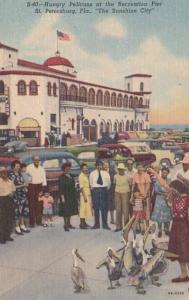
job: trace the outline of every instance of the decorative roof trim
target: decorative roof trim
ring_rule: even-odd
[[[9,75],[13,74],[20,75],[28,75],[39,76],[43,76],[51,78],[55,78],[63,81],[68,81],[73,83],[87,85],[93,87],[94,87],[111,90],[111,91],[115,91],[127,94],[139,96],[149,95],[153,92],[132,92],[125,90],[115,88],[101,85],[96,84],[78,80],[76,79],[72,79],[58,76],[40,72],[25,71],[19,70],[12,70],[8,71],[0,71],[0,75]]]
[[[8,46],[4,44],[0,43],[0,48],[2,48],[16,52],[18,52],[18,49]]]

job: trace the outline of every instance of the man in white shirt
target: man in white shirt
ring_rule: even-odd
[[[95,219],[95,223],[92,229],[95,229],[100,228],[100,223],[99,216],[101,210],[102,224],[103,228],[109,230],[111,230],[110,229],[107,224],[108,204],[108,196],[107,192],[111,185],[110,174],[106,171],[102,170],[102,165],[103,165],[102,161],[98,160],[96,162],[96,169],[90,174],[89,179],[90,184],[92,191],[92,197],[94,212]]]
[[[28,194],[29,208],[29,212],[30,226],[34,228],[35,224],[40,225],[42,224],[42,202],[38,200],[39,194],[42,190],[43,186],[46,186],[47,184],[46,180],[46,176],[44,168],[40,165],[40,160],[39,156],[34,156],[33,159],[33,163],[28,166],[27,168],[27,172],[31,178],[31,180],[28,187]]]

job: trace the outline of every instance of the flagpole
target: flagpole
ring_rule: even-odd
[[[57,35],[57,55],[58,53],[58,33]]]

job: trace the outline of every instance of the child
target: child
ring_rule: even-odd
[[[43,213],[44,221],[43,226],[45,227],[49,226],[48,225],[49,220],[52,227],[53,217],[52,219],[53,212],[52,205],[54,201],[54,200],[50,194],[48,190],[46,190],[42,192],[39,195],[39,199],[37,200],[42,201],[43,201]]]
[[[133,190],[133,198],[132,202],[133,206],[133,216],[135,216],[138,220],[137,224],[136,222],[136,226],[134,229],[134,233],[136,236],[136,233],[140,233],[140,231],[143,235],[145,231],[147,226],[146,225],[146,214],[145,209],[144,196],[142,196],[136,183]]]

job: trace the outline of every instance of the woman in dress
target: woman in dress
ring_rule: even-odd
[[[172,215],[173,221],[170,233],[170,237],[168,247],[168,251],[169,251],[178,255],[179,257],[171,260],[177,260],[179,263],[181,271],[181,275],[179,277],[172,279],[172,282],[175,283],[189,282],[189,189],[187,185],[183,182],[179,180],[172,181],[169,186],[156,172],[156,176],[161,186],[165,188],[168,193],[167,201],[171,208]],[[150,169],[151,172],[155,172],[154,170]]]
[[[91,219],[92,217],[92,207],[91,192],[89,183],[88,172],[87,164],[83,163],[81,166],[81,172],[79,176],[80,197],[80,207],[79,211],[80,219],[80,229],[87,229],[91,227],[86,223],[86,219]]]
[[[77,192],[74,179],[70,174],[71,163],[64,163],[62,167],[63,173],[60,177],[59,182],[60,203],[59,210],[59,215],[63,217],[64,219],[64,227],[65,231],[69,231],[69,229],[73,229],[76,228],[72,226],[70,222],[71,216],[78,215],[78,209]]]
[[[15,191],[15,187],[12,181],[10,180],[9,180],[7,171],[5,167],[0,167],[0,243],[5,245],[6,241],[13,241],[13,238],[11,238],[11,234],[13,227],[14,218],[13,201],[13,195]]]
[[[25,182],[23,177],[21,173],[21,165],[20,161],[16,160],[12,162],[11,166],[12,170],[9,175],[9,179],[13,182],[16,188],[13,201],[14,206],[15,218],[15,233],[19,235],[23,235],[23,233],[28,233],[30,232],[26,226],[27,221],[29,213],[28,203],[27,196],[27,190]]]
[[[170,221],[172,220],[171,210],[169,206],[167,205],[166,196],[167,198],[167,193],[166,189],[162,187],[158,181],[156,179],[156,182],[154,184],[155,200],[155,204],[153,212],[151,218],[151,220],[157,222],[159,231],[158,233],[158,237],[160,237],[162,236],[163,224],[164,226],[164,230],[166,235],[170,235],[169,234]],[[168,178],[169,170],[168,168],[162,168],[161,172],[161,176],[169,185],[170,181]]]

